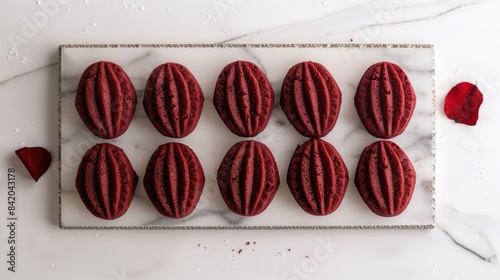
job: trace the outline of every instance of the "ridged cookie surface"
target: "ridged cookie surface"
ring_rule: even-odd
[[[232,146],[223,159],[217,173],[217,178],[220,191],[223,198],[230,210],[237,214],[244,216],[254,216],[259,214],[267,208],[273,199],[278,189],[280,182],[278,170],[275,160],[270,150],[262,143],[252,140],[248,140],[239,142]]]
[[[130,79],[123,69],[118,65],[114,63],[106,61],[101,61],[88,66],[83,73],[79,82],[75,99],[75,106],[80,117],[88,129],[95,135],[104,139],[113,139],[123,134],[128,128],[132,120],[135,111],[137,100],[136,92]]]
[[[153,70],[148,79],[144,93],[143,106],[148,117],[158,131],[163,135],[168,137],[179,138],[185,137],[194,130],[200,118],[204,101],[204,97],[201,88],[193,74],[184,66],[180,64],[169,62],[158,66]]]
[[[412,197],[416,182],[416,173],[410,160],[406,154],[396,143],[389,141],[377,141],[364,149],[358,163],[355,178],[355,184],[359,193],[366,204],[374,213],[381,216],[390,217],[399,215],[406,209]]]
[[[327,215],[335,211],[339,206],[345,194],[347,186],[349,180],[348,171],[340,155],[334,147],[326,141],[319,139],[311,139],[296,148],[288,169],[287,182],[294,197],[303,210],[310,214],[320,216]]]
[[[416,103],[416,96],[410,81],[408,77],[402,68],[394,63],[386,62],[379,62],[369,67],[362,77],[358,85],[354,101],[357,112],[366,130],[372,135],[379,138],[388,139],[401,134],[406,128],[412,116]]]
[[[260,133],[266,126],[271,116],[274,100],[274,92],[267,78],[260,68],[252,62],[244,61],[235,61],[225,66],[218,77],[215,89],[213,102],[216,110],[224,123],[234,134],[244,137],[253,137]]]
[[[316,62],[309,61],[299,63],[293,66],[288,72],[283,82],[280,103],[283,110],[287,118],[297,131],[304,136],[314,138],[319,138],[328,134],[333,128],[337,120],[341,106],[342,94],[335,80],[328,70],[322,65]]]
[[[187,216],[193,212],[201,196],[204,187],[205,179],[204,173],[201,164],[196,155],[189,147],[181,143],[171,142],[159,146],[155,151],[149,160],[144,178],[144,185],[147,195],[157,211],[163,215],[172,218],[182,218]]]
[[[121,217],[128,209],[134,195],[138,179],[137,175],[130,163],[128,158],[121,148],[108,143],[97,144],[88,150],[83,157],[79,166],[75,182],[76,188],[81,199],[89,211],[95,216],[102,219],[112,220]]]

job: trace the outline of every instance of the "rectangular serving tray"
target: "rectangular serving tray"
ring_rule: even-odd
[[[435,205],[435,66],[433,45],[405,44],[149,44],[145,45],[60,45],[59,50],[60,67],[59,88],[59,220],[61,229],[311,229],[344,229],[401,228],[428,229],[434,227]],[[216,79],[224,66],[236,60],[246,60],[256,63],[266,74],[275,91],[275,104],[271,119],[265,130],[253,139],[260,141],[268,146],[273,153],[280,173],[281,185],[274,199],[264,212],[254,217],[242,217],[231,212],[222,199],[216,181],[216,171],[227,150],[235,143],[245,139],[232,134],[225,126],[214,109],[212,99]],[[333,130],[322,139],[331,143],[340,153],[348,168],[350,179],[345,196],[339,208],[332,214],[320,217],[309,215],[301,209],[294,199],[286,183],[287,168],[296,146],[306,141],[289,123],[279,105],[280,88],[284,77],[291,66],[301,61],[314,61],[323,64],[331,73],[341,89],[343,98],[339,118]],[[412,199],[407,209],[399,216],[390,218],[377,216],[369,210],[360,197],[353,182],[359,156],[365,147],[378,140],[367,133],[361,123],[354,107],[353,97],[360,78],[369,66],[379,61],[389,61],[400,65],[410,78],[417,96],[417,104],[410,123],[403,134],[391,139],[403,148],[412,162],[417,174],[417,182]],[[83,70],[92,63],[101,60],[111,61],[122,66],[133,82],[138,96],[137,108],[132,122],[126,133],[114,140],[99,139],[88,130],[78,116],[74,105],[76,88]],[[204,191],[195,211],[185,219],[172,219],[161,216],[154,208],[146,196],[142,182],[147,163],[154,150],[160,145],[172,141],[181,142],[190,146],[200,159],[206,176]],[[112,221],[95,218],[85,207],[75,189],[76,171],[84,153],[96,143],[109,142],[123,148],[140,178],[132,204],[125,215]],[[152,70],[157,66],[168,61],[184,64],[194,75],[203,89],[205,99],[202,116],[196,129],[184,139],[173,139],[165,137],[158,133],[145,114],[142,103],[145,84]]]

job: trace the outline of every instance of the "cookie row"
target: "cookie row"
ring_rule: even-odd
[[[129,77],[120,66],[111,62],[101,61],[88,66],[82,74],[76,93],[75,104],[78,114],[88,129],[99,138],[112,139],[121,135],[128,129],[135,111],[137,100],[135,89]],[[334,78],[324,66],[318,63],[309,61],[296,64],[288,72],[283,82],[280,103],[287,118],[297,131],[306,137],[319,138],[329,133],[335,125],[339,114],[342,98],[342,94]],[[402,68],[390,62],[381,62],[370,66],[359,82],[355,97],[355,106],[360,119],[369,133],[376,137],[388,139],[401,134],[408,124],[415,106],[416,98],[409,80]],[[265,75],[256,64],[246,61],[236,61],[225,66],[218,77],[215,88],[213,103],[219,115],[228,128],[237,135],[247,137],[255,136],[264,129],[270,118],[274,101],[274,91]],[[158,131],[165,136],[177,138],[185,137],[194,130],[200,118],[204,101],[204,96],[200,86],[191,72],[183,65],[169,62],[156,67],[149,76],[144,93],[143,106],[148,117]]]
[[[277,166],[271,151],[262,143],[251,140],[238,142],[228,151],[221,163],[217,173],[217,180],[221,194],[229,209],[235,213],[244,216],[256,216],[266,209],[272,200],[280,184]],[[99,218],[110,220],[118,218],[125,214],[132,201],[138,181],[138,177],[128,158],[122,149],[110,143],[100,143],[87,150],[80,163],[75,181],[77,191],[82,201],[91,214]],[[152,155],[148,163],[143,180],[143,184],[149,199],[156,210],[164,216],[172,218],[184,218],[193,212],[201,196],[205,183],[205,177],[203,169],[195,153],[187,146],[181,143],[171,142],[159,146]]]
[[[297,64],[290,68],[284,79],[281,89],[280,104],[286,117],[295,129],[304,136],[312,138],[320,138],[328,134],[333,128],[338,118],[342,100],[342,93],[333,76],[324,66],[316,62],[306,61]],[[369,67],[360,79],[354,99],[357,112],[363,124],[368,132],[375,137],[387,139],[397,136],[405,130],[410,120],[416,104],[416,96],[410,81],[402,68],[391,62],[379,62]],[[256,135],[264,129],[270,117],[274,100],[274,92],[264,73],[253,63],[245,61],[236,61],[226,66],[218,77],[214,94],[214,105],[219,115],[230,130],[237,135],[245,137],[251,137]]]
[[[348,171],[342,157],[332,145],[321,139],[312,138],[297,147],[293,155],[288,169],[287,180],[288,185],[295,199],[304,211],[310,214],[320,216],[327,215],[335,211],[340,205],[345,194],[349,179]],[[375,142],[364,149],[360,157],[355,174],[354,183],[365,204],[377,215],[391,217],[401,214],[407,207],[411,199],[414,190],[416,179],[416,174],[411,162],[403,150],[394,142],[384,140]]]
[[[217,172],[217,180],[222,197],[229,209],[236,214],[244,216],[254,216],[263,212],[272,201],[280,185],[278,169],[271,151],[262,143],[252,140],[245,140],[237,143],[231,147],[224,157]],[[326,141],[313,138],[298,146],[289,164],[287,182],[293,196],[301,208],[309,214],[320,216],[328,215],[337,209],[344,197],[349,179],[347,168],[337,150]],[[144,187],[148,197],[155,209],[164,216],[172,218],[184,218],[193,212],[201,196],[205,182],[204,170],[195,153],[187,145],[171,142],[159,146],[152,155],[148,163],[143,180]],[[133,198],[138,181],[138,177],[126,155],[121,148],[109,143],[102,143],[94,146],[87,151],[81,160],[75,181],[77,191],[82,201],[91,214],[97,217],[110,220],[118,218],[125,214]],[[410,161],[402,149],[395,143],[388,141],[378,141],[364,149],[359,161],[355,177],[355,185],[363,200],[372,211],[381,216],[397,216],[405,210],[412,196],[416,178],[416,174]]]

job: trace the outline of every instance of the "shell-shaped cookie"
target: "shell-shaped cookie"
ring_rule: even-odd
[[[260,133],[266,126],[270,118],[274,101],[274,92],[270,83],[265,75],[259,67],[253,63],[246,61],[235,61],[225,66],[218,77],[215,89],[213,102],[217,112],[225,124],[234,134],[244,137],[253,137]]]
[[[394,63],[386,62],[379,62],[369,67],[364,74],[359,82],[355,96],[355,106],[361,121],[368,132],[372,135],[379,138],[388,139],[401,134],[406,128],[412,116],[416,103],[416,97],[414,90],[408,77],[402,68]]]
[[[225,156],[218,170],[217,178],[220,191],[223,198],[230,210],[237,214],[244,216],[254,216],[259,214],[265,210],[269,205],[277,192],[280,182],[278,170],[275,160],[270,150],[263,144],[259,142],[251,140],[239,142],[232,146]]]
[[[156,67],[149,76],[144,93],[143,106],[148,117],[158,131],[166,137],[181,138],[186,136],[194,130],[200,118],[204,101],[202,90],[196,79],[190,71],[184,65],[168,62]]]
[[[120,147],[107,143],[97,144],[88,150],[83,157],[79,166],[75,182],[76,188],[81,199],[89,211],[95,216],[103,219],[112,220],[120,217],[127,211],[133,198],[138,179],[138,177],[126,155]]]
[[[406,154],[396,143],[389,141],[377,141],[364,149],[360,158],[357,168],[355,178],[355,184],[359,193],[366,204],[374,213],[381,216],[390,217],[399,215],[406,209],[412,197],[416,182],[416,173],[410,160]]]
[[[114,63],[105,61],[99,61],[88,66],[84,71],[79,82],[75,99],[75,106],[80,117],[88,129],[95,135],[104,139],[113,139],[123,134],[128,128],[132,120],[135,111],[137,100],[136,92],[130,79],[123,69],[118,65]]]
[[[349,178],[346,166],[340,155],[334,147],[326,141],[319,139],[311,139],[297,147],[290,162],[287,178],[287,182],[292,193],[298,204],[309,214],[320,216],[327,215],[335,211],[339,206],[345,194]]]
[[[328,134],[333,128],[337,120],[341,106],[342,94],[335,80],[331,74],[324,66],[316,62],[308,61],[296,64],[289,70],[283,82],[280,103],[283,110],[287,118],[297,131],[304,136],[314,138],[319,138]]]
[[[174,218],[182,218],[187,216],[193,212],[201,196],[204,187],[205,179],[204,173],[200,162],[196,155],[188,146],[181,143],[173,142],[161,145],[155,150],[148,163],[144,178],[144,187],[149,198],[156,210],[161,214],[167,217]]]

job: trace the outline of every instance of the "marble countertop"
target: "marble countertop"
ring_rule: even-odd
[[[497,14],[500,1],[400,1],[247,1],[243,0],[185,1],[146,1],[40,0],[21,3],[4,3],[0,19],[0,60],[1,128],[0,193],[0,279],[87,279],[138,280],[170,278],[191,279],[256,279],[456,279],[499,279],[500,267],[497,254],[500,250],[500,191],[495,175],[500,164],[498,159],[500,134],[496,128],[500,120],[498,92],[500,88],[499,47],[500,19]],[[277,44],[288,43],[428,44],[435,45],[436,79],[436,217],[434,229],[250,230],[61,230],[59,226],[57,155],[58,151],[58,46],[62,44],[189,44],[193,43]],[[446,93],[460,81],[474,82],[485,95],[477,125],[472,127],[458,124],[446,118],[442,109]],[[50,170],[35,184],[13,151],[25,146],[44,146],[53,154],[53,161]],[[7,219],[8,171],[10,167],[16,168],[16,272],[9,271],[8,257],[11,237]]]

